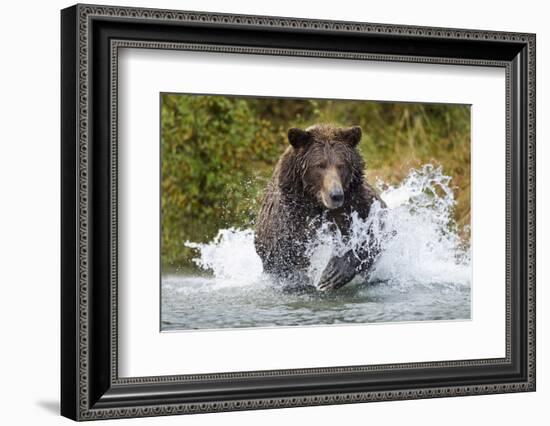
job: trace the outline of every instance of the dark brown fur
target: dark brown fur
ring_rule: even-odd
[[[305,130],[293,129],[289,130],[290,145],[280,158],[265,192],[256,228],[255,241],[256,250],[261,258],[266,272],[287,279],[303,281],[305,272],[310,264],[305,251],[323,221],[329,221],[339,228],[343,235],[347,235],[350,226],[349,217],[352,212],[357,212],[362,219],[367,218],[374,200],[383,203],[377,193],[364,179],[364,162],[356,147],[361,137],[361,128],[339,128],[328,125],[316,125]],[[363,272],[371,266],[376,254],[367,248],[361,256],[366,258],[359,261],[351,254],[332,259],[323,274],[319,287],[323,289],[340,287],[348,282],[359,272]],[[343,190],[343,204],[334,208],[329,195],[339,191]]]

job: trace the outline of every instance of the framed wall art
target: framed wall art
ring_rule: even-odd
[[[535,390],[535,35],[502,32],[84,5],[77,5],[61,11],[62,97],[62,305],[61,413],[69,419],[84,420],[486,394]]]

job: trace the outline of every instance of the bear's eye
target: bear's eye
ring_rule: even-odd
[[[322,162],[322,163],[317,164],[317,168],[322,169],[326,169],[327,165],[327,163],[326,162]]]

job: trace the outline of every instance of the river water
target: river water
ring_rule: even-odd
[[[443,174],[441,169],[427,165],[418,170],[412,170],[400,185],[394,187],[379,183],[382,197],[388,205],[388,209],[374,208],[366,222],[354,217],[352,236],[344,242],[341,236],[328,229],[320,229],[315,243],[310,246],[311,267],[308,274],[312,287],[301,292],[283,291],[263,274],[261,262],[254,249],[252,230],[225,229],[220,231],[214,240],[206,244],[186,243],[197,250],[196,264],[203,270],[197,275],[171,273],[163,275],[161,282],[161,331],[204,329],[296,326],[406,321],[466,320],[471,318],[471,272],[470,249],[460,238],[451,217],[455,203],[451,179]],[[358,277],[337,291],[319,292],[315,285],[330,257],[360,246],[373,232],[367,233],[367,229],[374,230],[374,235],[383,250],[368,277]]]

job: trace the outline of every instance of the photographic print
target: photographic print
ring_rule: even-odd
[[[319,99],[305,99],[164,93],[160,95],[161,137],[161,331],[354,324],[413,321],[464,320],[471,319],[470,194],[470,105]]]

